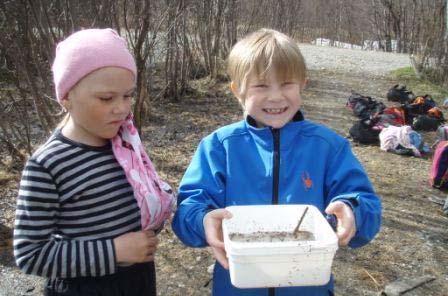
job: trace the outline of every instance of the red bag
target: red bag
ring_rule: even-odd
[[[390,108],[386,108],[383,112],[383,114],[390,115],[391,119],[389,122],[391,124],[397,126],[401,126],[406,124],[405,118],[405,112],[403,108],[401,107],[388,107]]]

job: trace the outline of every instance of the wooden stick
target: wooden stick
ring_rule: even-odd
[[[308,210],[308,207],[306,207],[303,213],[298,222],[298,223],[293,232],[293,234],[296,238],[298,235],[300,226]]]
[[[364,271],[374,283],[376,286],[377,291],[379,291],[380,284],[378,282],[364,267],[363,269]]]

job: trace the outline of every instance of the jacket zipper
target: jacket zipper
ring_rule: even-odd
[[[273,189],[272,200],[272,204],[278,204],[279,179],[280,161],[280,130],[278,129],[272,129],[274,143],[273,160]]]
[[[272,200],[272,204],[278,204],[279,190],[279,182],[280,160],[280,130],[278,129],[272,129],[273,139],[274,143],[273,160],[273,183]],[[271,296],[275,296],[275,289],[273,288],[269,288],[268,291],[268,295]]]

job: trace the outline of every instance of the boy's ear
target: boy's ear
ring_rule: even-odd
[[[239,90],[234,81],[231,81],[230,86],[231,90],[235,97],[236,97],[240,100],[241,99],[240,96]]]
[[[235,96],[235,93],[237,93],[237,88],[235,82],[231,81],[230,82],[230,89]]]
[[[300,86],[301,88],[301,90],[305,90],[307,88],[309,80],[308,76],[307,78],[305,78],[303,82],[302,82]]]

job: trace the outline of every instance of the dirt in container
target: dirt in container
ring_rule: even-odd
[[[280,231],[274,232],[256,231],[258,232],[246,233],[230,233],[229,237],[231,241],[242,242],[274,242],[297,241],[311,241],[315,240],[313,233],[306,231],[299,231],[296,236],[292,232]]]

